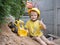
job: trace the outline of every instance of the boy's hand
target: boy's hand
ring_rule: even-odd
[[[41,19],[40,22],[41,26],[42,24],[42,29],[46,29],[46,25],[44,24],[42,20],[44,19]]]
[[[42,20],[41,18],[40,23],[43,24],[43,20],[42,22],[43,18]]]

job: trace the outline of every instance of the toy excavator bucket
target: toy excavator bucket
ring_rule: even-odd
[[[18,35],[21,36],[26,37],[28,33],[27,30],[21,29],[23,30],[18,30]]]

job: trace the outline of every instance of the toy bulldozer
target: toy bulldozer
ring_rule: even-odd
[[[28,33],[27,30],[24,29],[24,22],[20,20],[15,20],[15,23],[10,22],[10,23],[7,25],[11,28],[12,32],[19,34],[17,35],[20,36],[26,37]]]

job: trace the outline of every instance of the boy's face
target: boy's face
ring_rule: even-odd
[[[37,17],[38,14],[36,12],[32,11],[31,14],[30,18],[31,16],[31,20],[35,21],[36,20],[38,16]]]

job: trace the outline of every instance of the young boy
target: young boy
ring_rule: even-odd
[[[40,21],[38,20],[40,16],[40,12],[37,8],[33,8],[29,10],[28,13],[30,18],[29,22],[28,20],[25,26],[27,30],[28,29],[29,34],[32,38],[36,40],[42,45],[56,45],[54,43],[50,41],[45,37],[41,31],[42,29],[46,29],[46,26],[42,21],[41,19]]]

